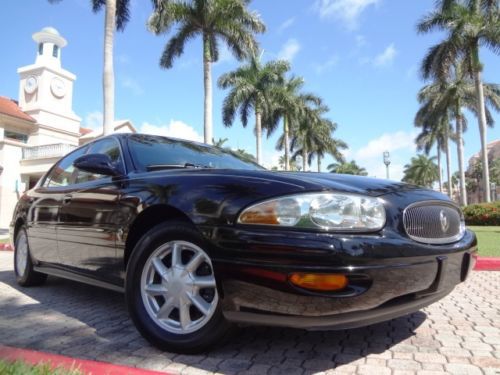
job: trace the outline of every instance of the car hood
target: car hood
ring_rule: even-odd
[[[220,169],[190,169],[186,170],[150,172],[149,175],[171,175],[209,176],[217,178],[232,179],[236,179],[238,183],[244,185],[258,179],[261,183],[282,185],[290,193],[294,192],[319,191],[329,190],[347,193],[362,194],[372,196],[378,196],[390,193],[414,190],[425,190],[420,187],[396,181],[359,176],[328,173],[300,172],[269,171],[265,170],[242,170]]]

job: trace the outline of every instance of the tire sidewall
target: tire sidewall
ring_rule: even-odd
[[[222,336],[228,325],[222,314],[220,292],[218,305],[211,319],[197,331],[186,334],[177,334],[166,331],[152,320],[145,308],[140,289],[140,281],[144,266],[153,251],[163,244],[170,241],[179,240],[190,242],[198,246],[210,256],[207,244],[197,230],[185,223],[174,222],[158,225],[147,232],[135,247],[127,266],[125,289],[127,306],[132,319],[141,334],[154,344],[164,349],[182,352],[199,352],[209,347],[218,337]]]
[[[23,284],[27,282],[29,274],[32,269],[32,264],[30,254],[28,241],[26,229],[23,226],[19,231],[17,235],[15,240],[14,255],[14,270],[16,277],[17,283]],[[27,244],[27,258],[25,268],[22,276],[20,275],[17,264],[17,258],[19,254],[18,248],[18,243],[20,238],[23,234],[26,238]]]

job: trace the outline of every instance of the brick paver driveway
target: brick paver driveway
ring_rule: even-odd
[[[388,322],[354,330],[321,332],[310,332],[301,330],[259,327],[241,328],[234,337],[214,351],[201,355],[177,355],[157,350],[140,337],[128,317],[122,295],[60,279],[50,277],[45,287],[19,288],[15,282],[12,267],[12,252],[0,252],[0,344],[45,351],[77,357],[158,370],[191,374],[218,372],[222,373],[287,374],[337,373],[380,374],[433,374],[446,371],[455,374],[500,374],[500,272],[474,272],[467,282],[459,286],[450,296],[420,312]]]

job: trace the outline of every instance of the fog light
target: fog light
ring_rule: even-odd
[[[337,291],[345,288],[348,284],[348,280],[346,276],[341,274],[321,274],[299,273],[294,273],[289,276],[289,281],[293,284],[302,288],[311,290],[320,291]]]

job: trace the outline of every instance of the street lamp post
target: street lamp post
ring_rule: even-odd
[[[386,178],[389,179],[389,166],[391,162],[390,159],[390,153],[388,151],[384,151],[386,152],[383,152],[383,161],[386,167]]]

